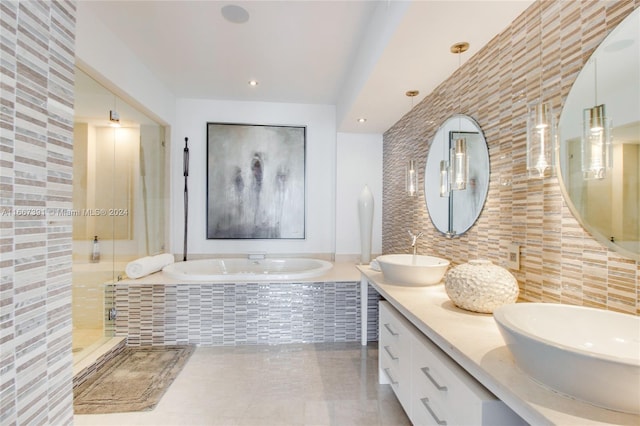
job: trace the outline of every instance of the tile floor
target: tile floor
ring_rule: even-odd
[[[102,415],[75,415],[74,422],[75,426],[92,425],[155,425],[230,425],[262,426],[275,425],[334,425],[338,426],[357,425],[411,425],[389,385],[378,385],[378,351],[375,343],[363,348],[357,343],[324,343],[269,346],[199,347],[153,411]]]

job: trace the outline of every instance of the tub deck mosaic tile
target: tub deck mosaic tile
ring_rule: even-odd
[[[360,282],[319,282],[303,283],[289,282],[285,283],[225,283],[167,284],[118,284],[111,286],[115,294],[115,304],[118,314],[115,324],[115,336],[127,336],[128,345],[135,346],[158,345],[188,345],[211,346],[332,342],[352,342],[360,340]],[[369,287],[368,312],[368,341],[377,341],[377,303],[379,296],[373,288]]]

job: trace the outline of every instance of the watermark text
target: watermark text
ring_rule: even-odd
[[[110,208],[106,209],[102,208],[73,209],[55,208],[0,208],[0,217],[7,217],[11,216],[16,217],[22,217],[26,216],[33,217],[50,216],[67,217],[104,217],[125,216],[129,215],[128,209],[122,209]]]

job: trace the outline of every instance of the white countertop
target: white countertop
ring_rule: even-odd
[[[506,346],[491,314],[475,313],[457,308],[447,296],[443,284],[427,287],[411,287],[395,285],[386,282],[381,272],[375,271],[367,266],[358,266],[358,268],[376,290],[412,323],[467,371],[513,410],[531,424],[586,425],[611,424],[630,425],[640,425],[640,416],[607,410],[561,395],[538,384],[515,366],[513,358]]]

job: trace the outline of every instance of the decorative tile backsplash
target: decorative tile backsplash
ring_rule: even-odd
[[[149,284],[121,283],[109,286],[115,293],[115,304],[118,314],[115,324],[115,336],[126,336],[128,345],[133,346],[190,344],[204,346],[342,342],[360,341],[360,282],[322,282],[302,283],[288,282],[284,283],[237,283]],[[377,309],[379,296],[373,288],[369,286],[368,313],[368,340],[377,341]]]
[[[71,424],[73,420],[72,394],[71,311],[71,218],[63,214],[72,207],[72,164],[74,85],[75,3],[68,1],[4,1],[0,1],[0,167],[0,424]]]
[[[475,258],[486,258],[504,266],[509,243],[521,244],[521,268],[513,272],[519,282],[521,299],[527,301],[558,302],[604,308],[640,315],[639,290],[640,264],[603,247],[582,228],[564,202],[557,178],[529,181],[526,174],[526,114],[528,104],[540,98],[540,74],[544,99],[550,101],[558,114],[575,79],[591,54],[608,33],[640,4],[638,0],[617,1],[544,1],[535,3],[385,133],[383,155],[383,253],[407,252],[409,245],[406,228],[426,234],[419,241],[419,253],[443,256],[456,265]],[[404,166],[409,159],[417,160],[419,170],[424,170],[430,142],[441,123],[454,113],[464,113],[474,118],[481,126],[489,147],[491,174],[488,198],[480,218],[467,234],[457,239],[446,239],[432,226],[421,190],[418,197],[405,197],[404,192]],[[540,31],[542,25],[542,67],[540,60]],[[420,173],[420,187],[424,188],[424,175]]]

